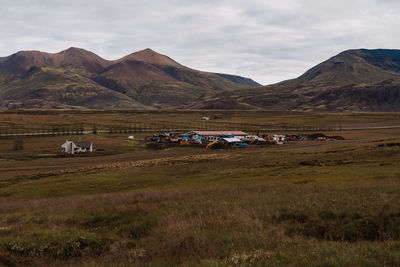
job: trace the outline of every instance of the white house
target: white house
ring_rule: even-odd
[[[62,152],[73,154],[84,152],[92,152],[93,150],[93,143],[91,142],[86,142],[72,141],[66,140],[66,141],[62,146],[61,144]]]

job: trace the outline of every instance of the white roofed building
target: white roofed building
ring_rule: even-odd
[[[196,138],[202,137],[204,140],[212,142],[213,141],[222,139],[220,138],[229,136],[230,138],[233,137],[240,139],[241,138],[248,135],[247,133],[240,131],[193,131],[191,132],[185,134],[185,135],[195,139]]]
[[[61,144],[62,152],[73,154],[84,152],[92,152],[93,150],[93,144],[92,142],[88,142],[74,141],[66,140],[66,141],[62,146]]]
[[[233,137],[228,137],[230,138],[224,137],[220,139],[222,140],[221,141],[231,144],[234,143],[238,143],[242,142],[239,138]]]

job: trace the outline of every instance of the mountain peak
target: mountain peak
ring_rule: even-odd
[[[41,52],[36,50],[22,50],[15,53],[15,54],[20,55],[24,55],[39,54],[43,53],[45,52]]]
[[[1,65],[0,70],[0,74],[8,76],[12,76],[15,74],[20,74],[25,72],[33,66],[43,66],[48,62],[50,54],[44,52],[29,50],[31,51],[20,51],[13,54],[7,57],[0,58]]]
[[[148,54],[161,55],[161,54],[155,51],[150,48],[145,48],[147,49],[140,50],[134,53],[135,54]]]
[[[76,66],[85,68],[91,72],[98,72],[102,71],[105,67],[109,65],[108,61],[100,57],[94,53],[84,49],[75,47],[71,47],[54,55],[53,61],[59,66],[65,64],[70,64]]]
[[[29,58],[32,60],[36,60],[45,58],[49,56],[49,53],[39,51],[35,50],[21,50],[23,51],[19,51],[5,58],[14,58],[16,57]]]
[[[77,55],[89,54],[93,54],[93,53],[82,48],[72,47],[69,48],[58,53],[58,54],[62,54]]]
[[[290,83],[294,82],[298,85],[315,85],[324,83],[333,85],[344,86],[352,84],[359,84],[366,83],[371,84],[380,82],[392,78],[393,76],[400,77],[400,50],[380,49],[354,49],[344,51],[317,65],[309,70],[297,79],[291,80]]]
[[[85,50],[82,48],[74,47],[70,47],[67,49],[63,51],[70,51],[81,50]]]
[[[140,61],[152,64],[169,66],[182,67],[182,65],[181,65],[169,57],[165,55],[163,55],[149,48],[146,48],[146,49],[133,53],[119,60],[119,61],[132,60]]]
[[[150,48],[145,48],[147,49],[144,49],[140,51],[137,52],[144,52],[155,53],[159,54]]]

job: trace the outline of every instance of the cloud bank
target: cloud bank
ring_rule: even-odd
[[[80,1],[76,0],[2,0],[0,27],[2,39],[0,43],[0,56],[6,56],[20,50],[37,50],[49,52],[58,52],[72,46],[85,48],[107,59],[116,59],[133,52],[146,48],[150,48],[171,57],[182,64],[200,70],[235,74],[250,77],[263,84],[268,84],[297,77],[314,65],[344,50],[356,48],[400,48],[400,36],[397,31],[400,27],[400,2],[395,0],[282,0],[278,1],[266,0],[204,0],[200,1],[178,0],[163,1],[115,0],[111,1],[99,0]]]

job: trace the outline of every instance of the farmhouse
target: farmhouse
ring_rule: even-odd
[[[61,144],[62,152],[73,154],[84,152],[92,152],[93,150],[93,143],[91,142],[86,142],[74,141],[66,140],[66,141],[62,146]]]
[[[247,133],[240,131],[194,131],[184,134],[192,139],[197,139],[202,138],[207,141],[213,141],[218,140],[222,137],[226,136],[238,138],[242,138],[248,135]]]

